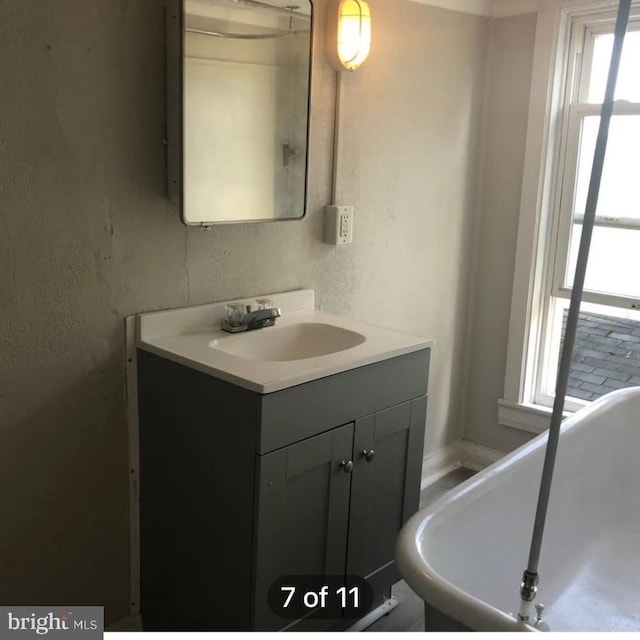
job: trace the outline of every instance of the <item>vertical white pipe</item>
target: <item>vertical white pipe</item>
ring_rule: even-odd
[[[339,193],[338,184],[338,175],[339,159],[341,156],[341,135],[342,109],[342,71],[336,71],[335,94],[334,120],[333,139],[333,148],[331,192],[331,204],[337,204],[337,194]]]

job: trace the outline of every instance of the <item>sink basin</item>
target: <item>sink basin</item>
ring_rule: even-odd
[[[223,332],[220,327],[226,313],[225,308],[229,301],[247,305],[255,303],[254,298],[237,299],[184,308],[141,314],[136,321],[136,343],[138,348],[260,394],[268,394],[325,377],[433,346],[433,341],[398,331],[376,326],[316,310],[314,290],[297,290],[283,293],[265,294],[282,313],[275,326],[248,332],[233,334]]]
[[[304,322],[293,325],[269,328],[227,336],[209,342],[211,348],[242,358],[263,361],[287,361],[302,360],[344,351],[364,343],[367,337],[359,333],[329,324],[312,322]]]

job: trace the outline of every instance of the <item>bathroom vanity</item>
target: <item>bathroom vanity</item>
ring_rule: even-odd
[[[268,605],[267,594],[274,580],[286,575],[359,576],[367,579],[374,593],[373,608],[381,604],[398,578],[393,560],[396,537],[403,523],[418,509],[431,341],[315,311],[312,290],[271,296],[284,315],[275,326],[239,335],[225,335],[219,329],[224,303],[139,316],[138,321],[138,381],[141,487],[141,580],[143,625],[146,630],[216,630],[345,629],[355,620],[308,618],[296,621],[280,617]]]

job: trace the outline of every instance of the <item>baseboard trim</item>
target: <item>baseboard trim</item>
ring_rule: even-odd
[[[457,468],[464,467],[475,471],[479,471],[492,464],[504,456],[506,452],[491,448],[464,440],[458,440],[424,457],[422,470],[421,485],[422,489],[446,475]]]

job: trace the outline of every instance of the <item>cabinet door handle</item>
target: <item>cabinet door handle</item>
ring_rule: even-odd
[[[354,465],[352,461],[343,461],[340,463],[340,467],[344,470],[345,473],[350,474],[353,470]]]
[[[361,453],[362,457],[368,462],[372,462],[374,460],[375,456],[375,452],[372,448],[371,450],[363,450]]]

